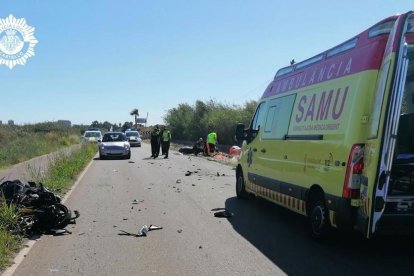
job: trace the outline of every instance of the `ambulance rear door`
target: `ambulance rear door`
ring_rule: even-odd
[[[392,164],[401,108],[408,63],[407,55],[407,46],[405,42],[404,35],[408,26],[407,19],[412,12],[409,12],[398,17],[393,26],[390,33],[385,50],[378,81],[379,84],[377,89],[381,90],[377,94],[385,98],[388,94],[388,99],[384,99],[383,108],[386,108],[383,130],[382,142],[380,147],[379,154],[380,154],[378,168],[377,177],[373,191],[371,211],[369,218],[367,236],[369,237],[377,231],[377,224],[383,215],[385,208]]]

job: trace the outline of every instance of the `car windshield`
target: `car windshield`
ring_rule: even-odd
[[[136,131],[129,131],[131,132],[127,132],[124,134],[128,137],[134,136],[138,137],[139,135],[140,134]]]
[[[126,138],[124,134],[122,133],[108,133],[103,136],[103,142],[117,142],[126,141]]]
[[[99,132],[86,132],[84,136],[85,137],[101,137],[101,133]]]

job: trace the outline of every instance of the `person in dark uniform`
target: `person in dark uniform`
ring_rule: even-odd
[[[164,159],[168,158],[169,148],[170,147],[171,135],[170,131],[165,127],[163,127],[161,138],[162,148],[164,152],[165,156]]]
[[[196,156],[200,153],[204,152],[206,151],[205,147],[205,143],[203,139],[204,138],[199,138],[199,139],[193,147],[193,151]]]
[[[160,146],[160,131],[158,126],[157,124],[151,133],[151,150],[152,154],[151,157],[156,158],[159,156]]]

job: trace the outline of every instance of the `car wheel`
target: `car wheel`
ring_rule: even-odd
[[[240,170],[237,174],[236,181],[236,192],[237,198],[241,199],[245,199],[248,197],[248,193],[246,192],[244,179],[243,174]]]
[[[130,152],[126,155],[126,159],[130,159],[131,157],[131,152]]]
[[[321,240],[325,239],[328,235],[331,229],[329,219],[329,210],[327,209],[323,199],[319,197],[311,200],[310,202],[309,217],[310,228],[312,237],[317,240]]]
[[[100,160],[104,160],[105,158],[105,156],[100,153],[99,152],[99,156]]]

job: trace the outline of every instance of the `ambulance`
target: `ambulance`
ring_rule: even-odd
[[[330,49],[303,61],[280,69],[264,92],[249,126],[238,124],[236,128],[236,139],[242,142],[241,152],[236,171],[236,193],[238,198],[245,198],[251,193],[308,217],[311,233],[316,238],[323,238],[334,228],[359,231],[368,239],[379,233],[394,234],[414,234],[414,15],[411,11],[404,14],[392,16],[383,20],[356,36]]]

